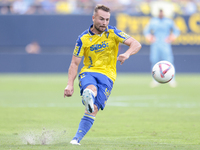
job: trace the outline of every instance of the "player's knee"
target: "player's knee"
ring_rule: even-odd
[[[93,91],[94,93],[95,98],[97,95],[97,89],[95,85],[89,85],[85,88],[88,89],[89,89]]]

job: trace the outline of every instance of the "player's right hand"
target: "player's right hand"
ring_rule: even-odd
[[[120,65],[122,65],[127,58],[128,60],[129,56],[127,54],[123,53],[124,54],[120,54],[117,58],[117,61],[120,61]]]
[[[151,35],[147,35],[146,38],[148,42],[153,43],[156,41],[156,40],[155,36]]]
[[[69,85],[65,88],[64,93],[64,99],[66,95],[68,97],[72,96],[72,95],[74,91],[74,90],[73,86],[69,86]]]

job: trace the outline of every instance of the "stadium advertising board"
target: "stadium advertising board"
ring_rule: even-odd
[[[176,25],[180,30],[181,33],[177,40],[173,42],[173,45],[200,45],[200,14],[197,13],[190,16],[178,16],[173,19]],[[116,27],[119,29],[124,31],[128,34],[132,36],[144,45],[149,45],[148,41],[147,41],[143,35],[143,31],[145,27],[148,23],[151,18],[150,16],[132,16],[125,14],[118,14],[116,17]]]

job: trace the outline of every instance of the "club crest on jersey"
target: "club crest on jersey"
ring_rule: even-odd
[[[104,42],[106,41],[102,42],[102,44],[95,44],[90,47],[90,51],[100,52],[105,50],[106,47],[109,47],[108,43],[106,43]]]
[[[92,38],[90,38],[89,39],[92,43]]]

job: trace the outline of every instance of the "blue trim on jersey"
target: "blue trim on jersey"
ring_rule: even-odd
[[[114,33],[118,36],[124,39],[126,38],[122,36],[118,33],[122,32],[122,31],[113,26],[109,25],[108,26],[105,31],[105,32],[109,32],[110,29],[114,30]],[[87,32],[87,30],[82,34],[80,35],[83,35],[87,33],[88,31],[90,35],[95,35],[91,30],[92,26],[93,27],[93,23],[92,25],[91,24],[89,28]]]
[[[76,43],[76,47],[77,45],[79,47],[76,54],[78,56],[81,50],[83,44],[81,39],[84,35],[89,34],[91,36],[95,35],[91,30],[92,26],[93,28],[93,23],[92,25],[90,25],[89,29],[84,31],[78,38]],[[114,33],[119,37],[124,39],[124,40],[127,38],[119,34],[120,33],[123,31],[117,29],[116,27],[109,25],[108,26],[104,32],[107,32],[107,39],[109,35],[109,30],[114,30]]]
[[[114,33],[121,38],[126,39],[125,37],[120,35],[119,33],[123,31],[119,30],[115,27],[114,29]]]
[[[79,37],[81,38],[83,35],[88,34],[88,30],[85,30]]]
[[[122,32],[122,31],[118,29],[114,26],[108,25],[108,31],[109,29],[114,30],[114,33],[121,38],[126,39],[126,37],[120,35],[119,33]]]
[[[81,50],[82,44],[82,40],[79,38],[77,41],[77,45],[75,46],[79,46],[79,48],[76,55],[78,56]]]
[[[91,24],[88,31],[90,33],[88,34],[95,35],[91,30],[92,26],[93,27],[93,23],[92,25]]]
[[[78,56],[81,50],[83,42],[82,44],[82,42],[81,37],[85,35],[86,34],[88,34],[88,31],[86,29],[78,38],[76,42],[76,46],[79,46],[79,48],[76,55]]]
[[[108,30],[111,29],[116,29],[116,27],[109,25],[108,26]]]

